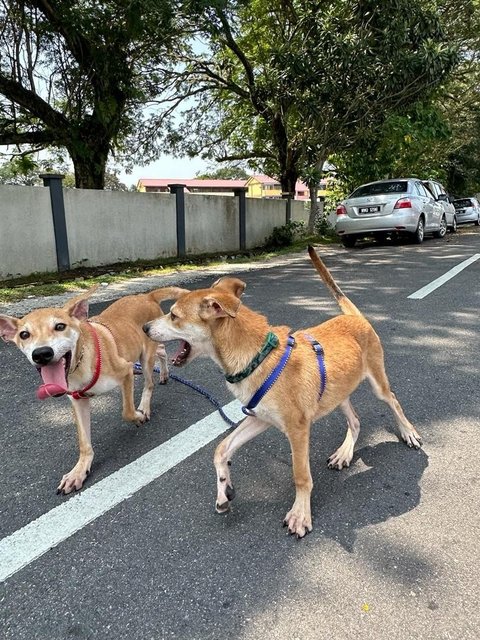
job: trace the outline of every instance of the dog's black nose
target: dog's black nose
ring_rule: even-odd
[[[143,325],[143,330],[148,336],[149,334],[150,328],[149,323],[147,323]]]
[[[33,350],[32,355],[32,359],[36,364],[41,365],[45,365],[49,363],[53,359],[54,355],[54,351],[51,347],[45,346],[46,347],[41,347]]]

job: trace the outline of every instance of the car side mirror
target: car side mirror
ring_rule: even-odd
[[[437,196],[437,201],[448,202],[449,202],[449,199],[447,194],[439,194],[438,198]]]

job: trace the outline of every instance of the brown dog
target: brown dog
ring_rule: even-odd
[[[90,397],[107,392],[117,386],[121,386],[123,401],[123,419],[139,425],[150,419],[150,406],[153,387],[153,369],[156,354],[160,360],[160,382],[165,383],[168,378],[167,356],[164,348],[148,338],[142,330],[144,324],[163,315],[159,304],[160,300],[175,299],[187,291],[176,287],[158,289],[149,293],[123,297],[112,304],[99,315],[87,321],[89,304],[87,299],[96,291],[95,287],[68,301],[62,308],[43,308],[33,311],[22,318],[0,315],[0,336],[7,341],[13,341],[40,372],[43,382],[37,391],[38,398],[68,394],[72,402],[76,422],[80,454],[78,462],[71,471],[63,476],[57,492],[66,494],[81,488],[90,470],[94,454],[90,434]],[[137,410],[134,404],[134,383],[133,362],[141,361],[144,378],[143,394]]]
[[[360,424],[349,398],[363,379],[368,378],[376,395],[387,403],[393,411],[403,440],[411,447],[421,447],[420,436],[406,418],[398,401],[392,392],[385,372],[382,346],[373,328],[351,301],[345,297],[313,249],[309,246],[309,254],[320,275],[335,297],[344,314],[311,328],[293,333],[295,345],[276,382],[267,391],[254,410],[246,411],[249,415],[217,448],[214,458],[217,475],[217,512],[227,512],[234,493],[229,471],[229,461],[237,449],[273,424],[286,434],[291,446],[296,497],[292,508],[286,515],[284,523],[292,534],[302,537],[312,529],[310,501],[312,482],[309,463],[309,444],[311,423],[339,406],[346,416],[348,429],[344,442],[329,459],[328,467],[340,469],[350,464]],[[194,291],[181,296],[172,307],[169,314],[146,324],[144,331],[155,341],[182,340],[181,348],[172,362],[179,366],[198,356],[208,356],[218,363],[231,381],[228,386],[241,403],[248,404],[272,369],[286,357],[289,328],[284,326],[271,327],[265,317],[242,305],[240,299],[246,284],[235,278],[221,278],[209,289]],[[264,356],[275,340],[265,340],[272,332],[279,338],[279,345]],[[323,366],[317,357],[312,342],[323,346]]]

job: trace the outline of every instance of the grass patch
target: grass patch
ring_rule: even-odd
[[[286,247],[268,250],[261,248],[252,250],[242,253],[230,253],[225,257],[225,253],[207,254],[199,256],[190,256],[180,262],[178,258],[168,258],[152,261],[138,261],[131,263],[121,263],[94,268],[82,267],[66,272],[33,274],[27,277],[22,277],[0,282],[0,302],[12,303],[31,297],[59,295],[88,288],[98,283],[112,283],[125,281],[137,277],[144,277],[170,274],[175,272],[197,270],[210,266],[218,266],[225,263],[236,264],[242,264],[261,261],[278,256],[305,250],[308,244],[330,244],[338,241],[334,237],[326,236],[310,236],[299,239]]]

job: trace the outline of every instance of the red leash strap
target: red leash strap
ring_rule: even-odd
[[[101,358],[100,343],[98,335],[91,323],[87,320],[87,325],[92,334],[94,341],[96,353],[96,360],[95,371],[92,379],[88,385],[81,390],[77,391],[67,391],[68,395],[77,400],[83,398],[87,398],[86,392],[94,386],[97,382],[99,378],[101,371],[101,366],[102,362]]]

